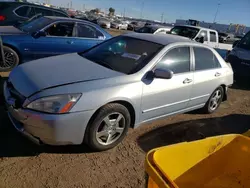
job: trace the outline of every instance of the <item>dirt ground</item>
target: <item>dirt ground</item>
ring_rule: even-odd
[[[62,188],[77,187],[96,188],[100,187],[105,188],[130,188],[145,188],[145,179],[144,164],[146,152],[153,148],[185,141],[190,141],[204,138],[210,136],[233,133],[243,133],[250,129],[250,88],[245,85],[234,85],[229,91],[229,100],[223,104],[217,112],[211,115],[204,115],[197,112],[174,116],[163,120],[158,121],[152,124],[144,125],[135,130],[130,130],[125,140],[115,148],[105,152],[97,153],[93,153],[85,146],[74,146],[60,147],[38,146],[35,145],[15,131],[13,127],[9,121],[3,108],[3,98],[0,98],[0,188],[4,187],[8,188],[16,187],[29,188],[34,187],[39,188],[58,187]],[[1,74],[0,83],[1,88],[3,80],[6,79],[7,74]],[[2,91],[0,89],[0,96]]]

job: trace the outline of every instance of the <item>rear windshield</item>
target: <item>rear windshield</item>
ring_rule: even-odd
[[[32,33],[38,31],[42,29],[53,22],[54,21],[50,19],[45,17],[40,17],[36,19],[32,19],[28,21],[21,24],[22,25],[17,26],[18,28],[19,29],[23,31],[28,33]]]
[[[84,53],[80,54],[85,58],[93,62],[101,65],[113,70],[127,74],[132,74],[140,70],[163,48],[163,45],[151,42],[130,37],[124,36],[119,36],[106,41]]]
[[[191,27],[183,26],[175,26],[170,32],[171,34],[187,37],[193,39],[195,38],[199,31],[199,30],[200,29]]]
[[[12,3],[2,2],[0,2],[0,10],[3,10],[10,7]]]
[[[153,33],[158,29],[156,28],[147,27],[143,27],[139,29],[135,32],[144,33]]]

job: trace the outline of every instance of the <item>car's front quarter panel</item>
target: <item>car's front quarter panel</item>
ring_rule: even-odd
[[[91,111],[95,112],[97,110],[101,107],[108,103],[116,101],[124,101],[129,103],[134,107],[136,119],[135,120],[135,124],[138,124],[140,120],[140,115],[141,111],[140,110],[142,90],[142,83],[140,79],[136,79],[132,76],[122,76],[119,78],[113,78],[98,80],[77,83],[56,87],[42,91],[36,94],[29,98],[30,102],[38,98],[54,95],[57,95],[71,93],[81,93],[82,95],[81,97],[75,105],[71,110],[70,113],[80,112],[87,111]]]
[[[32,54],[32,46],[34,45],[34,41],[35,39],[31,36],[27,34],[28,35],[4,35],[2,36],[3,44],[12,48],[20,55],[21,63],[24,62],[26,62],[35,59],[34,54]]]

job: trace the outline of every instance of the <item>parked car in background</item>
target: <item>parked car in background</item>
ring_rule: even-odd
[[[4,94],[9,114],[10,120],[18,131],[27,136],[37,143],[44,143],[54,145],[62,145],[87,143],[93,150],[102,151],[114,147],[122,141],[130,127],[135,128],[142,124],[172,115],[186,112],[201,108],[205,113],[212,113],[216,111],[222,102],[227,99],[227,89],[233,82],[233,71],[214,49],[179,36],[130,33],[113,38],[94,47],[82,53],[76,53],[42,59],[20,65],[11,72],[8,80],[4,85]]]
[[[219,43],[219,36],[217,31],[215,30],[210,29],[196,26],[182,25],[178,26],[174,26],[171,30],[170,33],[176,35],[187,37],[193,40],[198,42],[203,43],[211,47],[219,49],[230,50],[232,49],[232,45],[231,44],[227,44]]]
[[[131,30],[133,31],[138,29],[144,26],[144,23],[140,22],[136,22],[134,21],[129,24],[128,23],[128,28],[126,29]]]
[[[233,47],[234,47],[232,51],[228,54],[227,58],[227,62],[229,62],[232,66],[237,81],[237,79],[239,79],[246,80],[244,81],[249,82],[250,78],[250,32],[248,32],[242,39],[234,42]]]
[[[111,28],[113,28],[121,30],[122,29],[127,30],[128,26],[128,24],[120,20],[116,20],[113,22],[111,22]]]
[[[170,33],[171,27],[168,27],[156,25],[147,25],[149,26],[145,26],[134,31],[140,33],[144,33],[159,34],[167,34],[169,31]]]
[[[0,71],[9,71],[20,63],[26,62],[32,60],[50,56],[82,51],[86,50],[99,43],[107,39],[111,38],[111,35],[97,25],[93,24],[89,22],[76,19],[67,18],[59,17],[42,17],[26,22],[17,26],[0,27],[0,32],[2,36],[4,52],[5,54],[5,64],[0,64]]]
[[[0,26],[10,26],[19,24],[25,21],[38,14],[42,14],[44,16],[50,16],[65,17],[69,17],[67,13],[59,9],[55,9],[43,6],[30,3],[18,2],[1,2],[0,0]]]
[[[228,37],[229,37],[227,33],[222,33],[220,32],[218,33],[219,37],[219,41],[220,43],[224,43],[227,42]]]
[[[101,26],[103,28],[110,29],[111,25],[111,21],[108,19],[104,18],[101,18],[97,19],[97,24]]]

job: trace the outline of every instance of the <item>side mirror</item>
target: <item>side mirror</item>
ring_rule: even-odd
[[[234,42],[232,46],[234,49],[235,45],[236,47],[239,42],[239,40],[238,40]]]
[[[170,70],[160,69],[156,69],[154,72],[154,77],[156,78],[167,79],[171,79],[173,76],[173,72]]]
[[[46,36],[46,32],[44,31],[36,31],[38,32],[34,32],[32,35],[32,37],[36,39],[42,36],[45,37]]]

